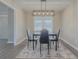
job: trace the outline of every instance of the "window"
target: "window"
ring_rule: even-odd
[[[34,16],[34,31],[38,33],[44,28],[45,28],[50,32],[48,33],[53,32],[53,17],[51,16]]]
[[[37,32],[41,30],[42,28],[42,21],[40,16],[38,16],[34,18],[34,30]]]

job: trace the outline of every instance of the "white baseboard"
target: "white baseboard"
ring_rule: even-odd
[[[9,41],[6,43],[13,43],[15,42]]]
[[[77,47],[75,47],[65,40],[61,38],[61,42],[71,51],[77,56],[78,56],[78,51]]]
[[[78,51],[78,49],[74,46],[72,45],[68,42],[62,38],[60,39],[65,42],[67,44],[74,48],[74,49]]]
[[[23,42],[26,38],[21,39],[19,42],[14,43],[14,46],[16,46]]]

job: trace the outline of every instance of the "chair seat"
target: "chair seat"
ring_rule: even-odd
[[[49,37],[49,39],[54,39],[56,38]]]
[[[28,40],[31,41],[38,41],[36,40]]]
[[[28,41],[37,41],[39,39],[33,39],[35,40],[31,39]]]
[[[35,39],[39,39],[41,37],[39,36],[35,37],[33,38]]]
[[[55,39],[50,39],[50,41],[58,41]]]
[[[38,40],[40,38],[34,38],[34,40]]]

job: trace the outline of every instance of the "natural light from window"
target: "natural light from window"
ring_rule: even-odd
[[[48,30],[50,34],[51,33],[53,32],[53,16],[34,16],[34,30],[36,33],[40,33],[40,32],[43,28]]]

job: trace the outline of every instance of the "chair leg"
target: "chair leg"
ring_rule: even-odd
[[[58,45],[58,49],[59,47],[59,40],[57,44],[58,44],[57,47]]]
[[[36,41],[36,47],[37,45],[37,39]]]
[[[56,41],[55,49],[57,52],[57,42],[59,41]]]
[[[49,54],[49,42],[48,44],[48,56]]]
[[[41,43],[40,45],[40,56],[41,54]]]
[[[28,48],[29,46],[29,40],[28,42]]]
[[[51,40],[50,42],[50,49],[51,47]]]
[[[33,42],[33,51],[34,49],[34,40]]]
[[[54,42],[53,40],[53,44],[54,46]]]

